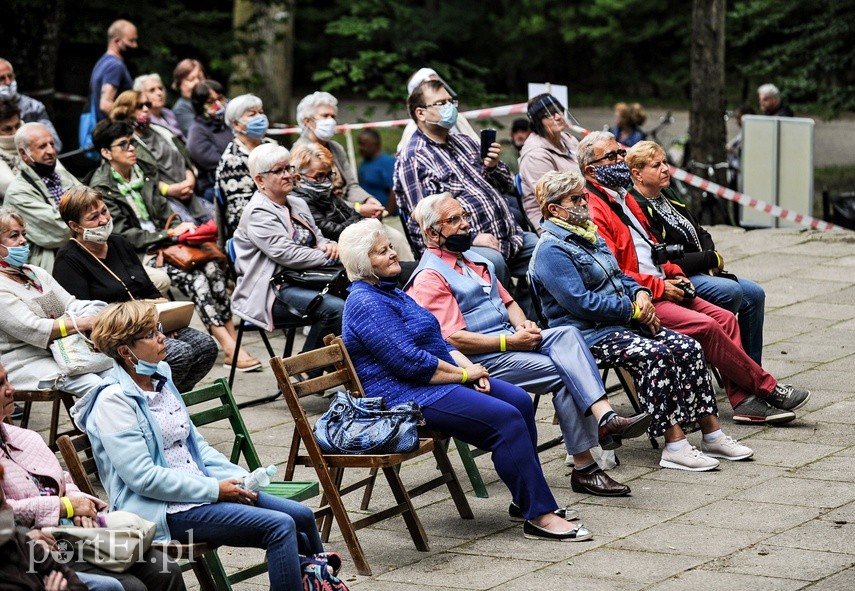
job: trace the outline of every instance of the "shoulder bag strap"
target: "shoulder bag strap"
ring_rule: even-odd
[[[588,187],[592,193],[593,193],[605,203],[626,226],[637,234],[652,247],[655,246],[653,242],[633,224],[623,209],[619,204],[608,198],[599,188],[588,182]]]
[[[75,238],[71,238],[70,240],[76,243],[82,250],[86,252],[91,256],[117,281],[121,284],[128,294],[131,300],[136,300],[126,285],[105,263],[90,251],[79,241]]]

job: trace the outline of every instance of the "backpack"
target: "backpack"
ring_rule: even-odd
[[[302,591],[348,591],[346,585],[337,577],[342,563],[340,556],[333,551],[305,556],[300,555],[300,563],[302,575]]]

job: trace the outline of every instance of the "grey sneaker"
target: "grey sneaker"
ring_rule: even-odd
[[[780,424],[789,422],[795,419],[796,415],[792,411],[779,409],[772,406],[765,400],[751,395],[740,404],[734,408],[733,421],[740,423],[753,423]]]
[[[805,405],[810,398],[810,391],[797,388],[789,384],[777,384],[775,388],[765,400],[771,405],[779,409],[790,411],[798,409]]]
[[[715,441],[711,442],[702,441],[700,447],[701,451],[707,456],[735,461],[749,458],[753,456],[753,450],[744,445],[740,444],[736,439],[722,433]]]
[[[686,441],[684,446],[679,450],[675,452],[669,451],[667,446],[663,449],[661,459],[659,463],[661,467],[692,471],[707,471],[715,469],[719,466],[719,461],[706,455]]]

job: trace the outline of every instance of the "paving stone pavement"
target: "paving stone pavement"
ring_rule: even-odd
[[[719,470],[702,474],[660,469],[658,455],[643,438],[627,442],[618,452],[621,463],[610,475],[632,487],[632,497],[610,499],[572,493],[563,451],[557,447],[540,454],[544,470],[559,503],[574,506],[595,536],[590,542],[562,543],[524,540],[520,525],[507,519],[508,494],[485,455],[477,460],[491,495],[486,499],[475,498],[456,453],[451,456],[476,518],[460,520],[446,491],[433,491],[414,500],[430,542],[430,552],[416,551],[401,519],[393,519],[358,532],[374,573],[371,578],[357,575],[336,527],[326,547],[341,553],[345,561],[344,578],[350,589],[380,591],[407,589],[432,591],[560,589],[637,591],[702,590],[855,590],[855,301],[855,233],[824,234],[793,229],[744,231],[727,227],[710,228],[731,272],[758,280],[767,291],[764,366],[779,379],[812,389],[812,398],[793,424],[775,428],[734,424],[724,392],[718,393],[724,429],[756,450],[753,461],[723,464]],[[284,466],[292,425],[285,402],[280,400],[243,411],[262,460]],[[261,373],[239,375],[233,391],[240,402],[275,390],[273,374],[267,366]],[[262,551],[224,548],[219,552],[229,570],[260,560]],[[434,463],[426,458],[402,468],[404,482],[417,482],[433,473]],[[542,403],[538,415],[542,440],[556,436],[550,404]],[[392,496],[381,481],[370,507],[379,507]],[[269,588],[264,576],[234,587],[239,591]],[[210,442],[224,450],[225,433],[203,428]],[[248,350],[261,357],[263,349],[256,334],[247,339]],[[622,393],[612,398],[619,413],[632,411]],[[320,398],[310,401],[310,412],[317,416],[327,404]],[[47,415],[41,412],[32,423],[35,428],[46,429]],[[296,479],[314,479],[314,472],[298,471]],[[227,375],[219,365],[206,380]],[[188,587],[199,588],[191,574],[186,575]],[[352,512],[359,513],[357,500],[347,501]],[[273,346],[282,348],[285,339],[277,336]],[[696,445],[699,433],[689,437]]]

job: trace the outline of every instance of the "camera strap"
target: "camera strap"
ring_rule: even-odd
[[[631,221],[622,207],[602,191],[594,184],[589,182],[586,187],[604,202],[629,229],[637,234],[653,249],[655,245],[645,233],[641,232],[635,224]],[[639,221],[640,225],[643,222]]]

